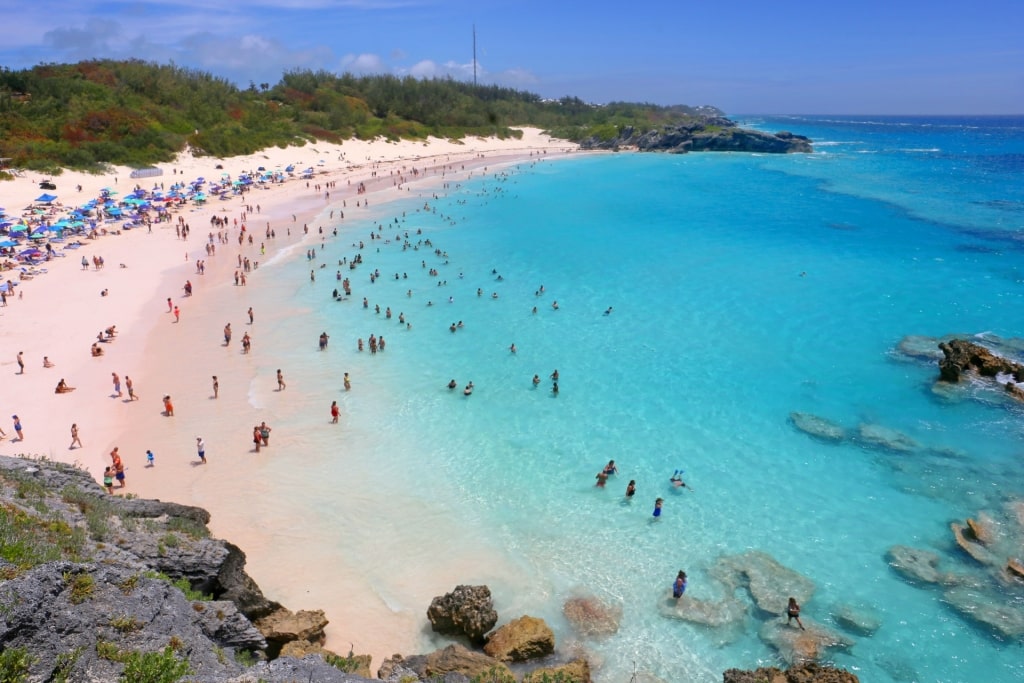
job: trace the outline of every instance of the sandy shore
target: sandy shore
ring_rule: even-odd
[[[260,491],[271,484],[247,467],[225,466],[252,452],[253,393],[273,384],[272,360],[259,355],[260,326],[281,323],[283,312],[263,310],[260,304],[279,284],[264,276],[273,259],[299,257],[319,242],[317,228],[345,201],[346,221],[367,215],[383,203],[501,164],[565,154],[577,147],[526,128],[522,140],[468,139],[463,141],[318,143],[301,148],[271,149],[249,156],[223,159],[180,156],[175,162],[161,165],[163,176],[132,180],[126,167],[101,176],[66,171],[55,178],[57,203],[68,209],[99,196],[102,188],[111,188],[123,197],[138,186],[145,188],[257,169],[315,168],[312,180],[295,178],[224,201],[212,200],[203,206],[187,205],[173,214],[173,221],[84,241],[84,247],[42,265],[49,272],[19,283],[7,307],[0,308],[0,372],[6,373],[0,452],[10,455],[27,454],[80,464],[100,479],[112,449],[118,446],[126,467],[126,493],[203,506],[211,511],[213,533],[239,545],[248,554],[250,571],[268,595],[294,609],[323,608],[333,620],[328,630],[329,647],[373,654],[375,667],[383,657],[413,645],[400,639],[376,596],[342,568],[302,573],[302,530],[279,528],[268,510],[264,528],[254,528],[249,515],[238,512],[259,500]],[[44,177],[28,171],[22,178],[0,184],[0,204],[15,218],[43,192],[37,184]],[[214,237],[216,255],[206,254],[212,216],[229,219],[225,243]],[[117,338],[101,345],[106,353],[93,358],[89,350],[99,331],[116,324]],[[247,287],[233,284],[240,257],[265,264],[249,273]],[[288,412],[267,412],[273,427],[286,434]],[[201,466],[194,450],[197,435],[205,439],[209,464]],[[240,354],[240,340],[247,330],[253,337],[253,353]],[[82,269],[81,258],[103,257],[105,267]],[[187,241],[175,235],[179,217],[192,228]],[[238,244],[243,218],[255,242]],[[77,424],[83,447],[70,448],[72,423]],[[20,416],[25,440],[15,439],[12,415]],[[172,396],[175,416],[164,416],[163,395]],[[131,401],[123,381],[131,376],[139,400]],[[234,333],[230,347],[223,344],[223,328],[230,321]],[[53,391],[61,378],[75,391],[58,395]],[[331,584],[309,591],[310,575]],[[179,323],[168,310],[167,297],[181,310]],[[111,373],[121,376],[122,396],[115,394]],[[156,467],[146,467],[145,450],[154,451]],[[220,397],[213,399],[212,375],[219,379]],[[184,296],[185,281],[193,284],[193,296]],[[251,306],[257,319],[250,326],[246,311]],[[26,370],[19,372],[18,353],[22,351]],[[205,260],[205,274],[195,271],[199,259]],[[344,622],[331,611],[346,610]],[[2,279],[18,279],[9,270]],[[43,368],[44,355],[54,366]],[[277,237],[265,238],[269,226]]]

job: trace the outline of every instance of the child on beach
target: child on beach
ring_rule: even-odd
[[[112,467],[108,466],[104,469],[103,480],[103,485],[109,494],[113,494],[113,477],[114,471]]]
[[[155,467],[155,457],[151,450],[146,450],[146,458],[147,462],[146,467]]]
[[[205,443],[202,437],[196,437],[196,441],[197,453],[200,460],[202,464],[206,464],[207,462],[205,455]]]

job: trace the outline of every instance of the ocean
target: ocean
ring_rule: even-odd
[[[1008,556],[1022,556],[1022,440],[1024,407],[983,381],[936,388],[935,338],[954,334],[989,342],[1019,356],[1024,348],[1024,126],[1022,118],[739,117],[740,124],[807,135],[816,144],[813,155],[695,154],[616,154],[551,158],[477,174],[356,215],[349,194],[344,222],[321,215],[324,234],[261,266],[276,283],[272,331],[261,330],[262,376],[286,366],[289,402],[274,409],[275,438],[286,439],[291,452],[254,464],[272,485],[259,496],[310,521],[298,534],[360,578],[361,589],[395,618],[395,631],[429,651],[451,641],[430,633],[425,614],[429,600],[461,583],[490,585],[502,623],[525,614],[541,617],[554,629],[560,653],[587,653],[598,681],[627,681],[634,671],[666,681],[719,681],[723,670],[785,663],[772,642],[789,636],[780,602],[805,578],[801,615],[807,628],[827,629],[842,646],[822,651],[822,658],[872,681],[1009,681],[1023,678],[1024,586],[999,576]],[[574,597],[591,597],[622,617],[614,634],[585,635],[565,617],[562,604]],[[977,562],[956,546],[950,523],[982,519],[1001,534],[992,565]],[[944,585],[912,580],[892,566],[894,546],[934,553]],[[669,591],[678,570],[688,573],[687,597],[677,606]],[[361,625],[337,606],[327,616],[356,635]],[[249,393],[254,409],[272,404],[265,381]],[[387,340],[382,353],[356,350],[371,334]],[[335,302],[339,274],[352,280],[352,297]],[[610,459],[619,468],[602,489],[594,478]],[[798,428],[807,424],[832,426],[834,440]],[[331,399],[343,407],[340,425],[328,425]],[[971,616],[992,609],[1002,628]],[[331,335],[327,352],[316,351],[320,332]],[[355,269],[337,263],[358,254],[364,261]],[[638,491],[631,501],[623,495],[630,479]],[[652,517],[656,498],[664,499],[661,518]],[[679,470],[687,487],[668,481]]]

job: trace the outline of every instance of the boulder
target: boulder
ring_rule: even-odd
[[[1010,575],[1018,579],[1024,579],[1024,563],[1014,558],[1009,558],[1006,567],[1006,572]]]
[[[493,671],[497,676],[506,676],[510,681],[514,676],[505,664],[484,654],[473,652],[458,644],[454,644],[426,655],[417,655],[405,658],[387,660],[378,675],[385,670],[385,665],[393,671],[396,664],[413,671],[422,679],[429,679],[433,677],[444,677],[451,673],[461,674],[471,679]]]
[[[372,674],[370,670],[371,655],[351,655],[343,657],[325,648],[320,644],[302,640],[296,640],[286,643],[281,649],[279,657],[288,657],[296,659],[303,659],[310,655],[318,656],[326,661],[332,659],[336,661],[344,660],[344,667],[328,662],[332,666],[342,671],[366,678],[371,678]]]
[[[800,604],[810,601],[815,589],[813,582],[797,572],[782,565],[768,554],[762,551],[752,550],[744,553],[720,558],[712,568],[711,574],[731,589],[746,587],[758,608],[770,614],[781,615],[785,613],[789,597],[795,597]]]
[[[261,632],[240,612],[235,604],[229,601],[192,601],[192,608],[203,631],[214,641],[226,646],[252,651],[266,649],[267,643]]]
[[[846,438],[846,432],[843,427],[826,419],[809,413],[791,412],[789,416],[791,421],[796,428],[812,436],[828,442],[837,443]]]
[[[998,559],[982,545],[973,539],[973,533],[969,527],[953,522],[950,526],[954,536],[957,545],[976,561],[982,564],[989,565],[993,565],[998,563]]]
[[[554,652],[555,640],[553,631],[543,619],[528,616],[524,616],[502,626],[489,636],[483,651],[488,655],[502,662],[520,662],[547,656]]]
[[[776,619],[766,622],[759,630],[759,636],[762,641],[776,650],[788,665],[819,660],[828,649],[852,647],[853,641],[832,630],[803,618],[805,629],[798,628],[795,623],[791,625],[782,619]]]
[[[955,339],[938,344],[945,357],[939,361],[940,380],[957,384],[964,372],[973,371],[984,377],[994,378],[998,375],[1011,375],[1016,383],[1024,380],[1024,366],[1004,357],[996,355],[986,347],[964,340]]]
[[[999,593],[981,591],[966,587],[955,587],[944,591],[944,600],[960,614],[977,623],[989,628],[1000,636],[1013,640],[1024,637],[1024,611],[1007,601],[1006,596]]]
[[[275,612],[256,621],[255,625],[269,642],[281,645],[293,641],[299,640],[314,643],[322,643],[324,639],[324,628],[329,623],[323,610],[301,610],[295,613],[283,607]]]
[[[622,615],[622,609],[620,605],[610,605],[595,596],[575,596],[566,600],[563,606],[563,613],[576,632],[583,636],[606,635],[617,632]]]
[[[547,681],[558,680],[567,683],[591,683],[590,667],[588,662],[584,659],[577,659],[560,666],[547,667],[534,670],[526,674],[522,679],[522,683],[543,683]]]
[[[833,619],[840,628],[855,635],[869,637],[873,635],[881,627],[881,620],[875,612],[866,608],[843,604],[836,606],[832,613]]]
[[[493,604],[490,590],[486,585],[477,586],[459,585],[450,593],[433,599],[427,611],[427,615],[433,631],[448,635],[466,635],[472,643],[480,644],[484,642],[485,636],[497,622],[498,616]]]
[[[844,670],[830,667],[811,662],[798,664],[784,671],[773,667],[764,667],[751,671],[732,669],[723,672],[723,683],[860,683],[859,678],[855,675]]]
[[[901,453],[910,453],[920,450],[921,446],[917,441],[897,430],[879,425],[863,423],[858,427],[858,436],[861,442],[871,447]]]

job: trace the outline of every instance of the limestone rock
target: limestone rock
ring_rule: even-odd
[[[894,546],[888,550],[888,563],[894,570],[905,578],[915,583],[936,584],[944,584],[949,582],[948,575],[939,569],[941,558],[935,553],[906,546]]]
[[[797,572],[782,565],[768,554],[762,551],[752,550],[744,553],[720,558],[712,568],[711,574],[731,589],[747,587],[757,607],[770,614],[784,615],[789,597],[795,597],[800,604],[809,602],[815,590],[813,582]]]
[[[853,641],[823,626],[814,623],[802,617],[806,630],[799,629],[795,624],[789,625],[784,619],[778,619],[767,622],[759,629],[759,636],[761,640],[778,651],[781,657],[790,665],[818,660],[830,648],[852,648]]]
[[[526,674],[522,679],[522,683],[544,683],[545,677],[549,680],[560,680],[569,683],[591,683],[590,667],[588,662],[584,659],[577,659],[560,666],[540,668]],[[561,675],[560,679],[555,678]]]
[[[494,608],[490,590],[486,585],[477,586],[459,585],[450,593],[433,599],[427,611],[427,615],[435,632],[451,635],[465,635],[473,642],[479,644],[484,642],[485,636],[497,623],[498,615]]]
[[[846,430],[841,426],[824,418],[809,413],[791,412],[789,416],[791,421],[796,428],[814,437],[833,443],[840,442],[846,438]]]
[[[566,600],[563,606],[563,613],[576,632],[583,636],[606,635],[617,632],[622,615],[622,609],[620,605],[610,605],[596,596],[589,595],[572,597]]]
[[[678,600],[672,600],[665,612],[666,616],[694,623],[717,628],[733,624],[742,620],[747,612],[747,606],[740,600],[730,597],[720,601],[701,600],[688,595],[684,595]]]
[[[933,362],[937,362],[945,356],[938,346],[940,342],[947,342],[955,338],[954,336],[938,338],[916,335],[909,335],[902,338],[897,346],[897,350],[906,357]]]
[[[282,645],[292,641],[308,641],[312,643],[322,642],[324,638],[324,628],[329,623],[323,610],[302,610],[294,612],[282,607],[277,611],[256,621],[256,626],[268,641]]]
[[[945,591],[944,600],[958,612],[974,622],[986,626],[1002,636],[1011,639],[1016,639],[1024,636],[1024,611],[1010,603],[1008,604],[1004,595],[997,593],[989,593],[966,587],[955,587]]]
[[[998,564],[997,558],[983,546],[974,540],[967,538],[968,535],[973,536],[970,528],[955,522],[950,525],[956,542],[958,546],[974,559],[982,564],[989,565]]]
[[[858,427],[858,436],[861,442],[869,446],[898,453],[911,453],[921,449],[921,444],[907,435],[897,430],[879,425],[863,423]]]
[[[225,646],[246,650],[264,650],[267,646],[266,640],[257,628],[240,612],[235,604],[229,601],[192,601],[192,608],[202,629],[213,640]]]
[[[992,543],[995,539],[995,535],[993,529],[993,523],[992,519],[983,513],[979,513],[977,520],[968,517],[966,521],[967,526],[970,531],[969,537],[983,544],[988,545]]]
[[[504,625],[490,635],[484,648],[485,653],[502,662],[519,662],[546,656],[554,652],[555,640],[553,631],[543,619],[527,616],[523,616]]]
[[[838,626],[844,630],[855,635],[869,637],[873,635],[881,627],[881,620],[874,611],[846,604],[836,606],[832,613],[832,617]]]
[[[996,355],[986,347],[964,340],[955,339],[938,344],[945,357],[939,361],[940,380],[953,383],[959,382],[962,374],[972,370],[984,377],[994,378],[998,375],[1012,375],[1015,382],[1024,381],[1024,366],[1009,359]]]
[[[726,670],[723,675],[723,683],[860,683],[859,678],[855,675],[844,670],[821,665],[816,663],[804,663],[790,667],[786,672],[773,667],[763,667],[753,671],[746,671],[735,669]]]
[[[415,655],[400,660],[399,665],[414,672],[421,678],[427,679],[435,676],[444,677],[450,673],[458,673],[470,678],[485,674],[493,670],[499,675],[512,677],[512,673],[505,664],[484,654],[473,652],[458,644],[454,644],[426,655]],[[391,668],[396,664],[392,657]]]
[[[1024,563],[1014,558],[1009,558],[1007,562],[1006,569],[1007,573],[1019,579],[1024,579]]]

